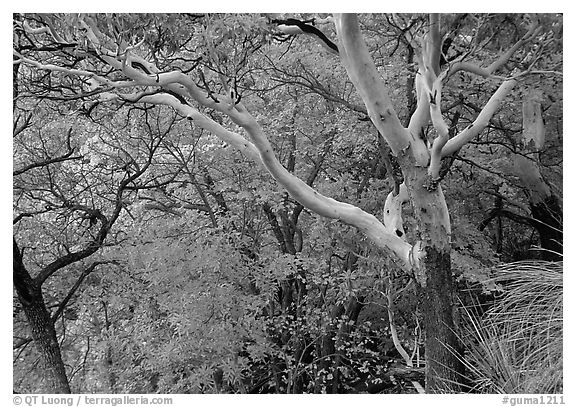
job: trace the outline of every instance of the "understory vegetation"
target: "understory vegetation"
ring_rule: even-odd
[[[524,261],[497,266],[494,270],[495,277],[490,281],[498,284],[500,293],[492,307],[480,317],[473,311],[466,312],[465,317],[463,341],[467,349],[463,361],[468,369],[473,392],[515,394],[530,394],[535,393],[554,394],[563,392],[563,276],[562,262],[555,263],[538,261]]]

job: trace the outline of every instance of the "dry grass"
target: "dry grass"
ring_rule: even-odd
[[[493,281],[504,286],[504,294],[494,307],[481,317],[477,317],[469,310],[465,308],[465,325],[462,337],[466,350],[463,361],[468,371],[468,377],[475,393],[560,393],[563,389],[562,341],[563,337],[562,301],[563,296],[562,275],[562,262],[556,263],[538,261],[525,261],[500,266],[496,271],[497,276]]]

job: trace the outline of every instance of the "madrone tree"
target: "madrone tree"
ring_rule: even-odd
[[[415,51],[413,77],[416,104],[407,125],[403,125],[392,102],[380,68],[375,65],[362,33],[360,21],[366,17],[352,14],[339,14],[316,20],[313,29],[285,16],[256,16],[247,24],[227,30],[224,23],[211,32],[210,27],[226,16],[191,15],[187,24],[176,25],[173,16],[155,26],[156,33],[142,29],[140,36],[130,29],[130,17],[112,15],[24,16],[15,23],[23,37],[45,45],[47,52],[32,52],[23,47],[14,52],[14,65],[24,65],[28,69],[46,72],[49,78],[81,78],[86,84],[85,96],[95,98],[102,104],[166,105],[195,125],[210,132],[237,149],[268,173],[306,209],[324,217],[336,219],[361,231],[385,256],[389,256],[415,280],[425,328],[426,391],[461,391],[463,367],[459,360],[460,345],[456,335],[455,292],[451,268],[450,238],[451,234],[450,216],[441,185],[452,156],[483,131],[503,101],[526,76],[543,70],[540,58],[552,37],[540,24],[538,16],[519,16],[515,38],[500,48],[499,54],[491,61],[484,60],[483,50],[492,46],[493,36],[479,28],[460,38],[451,38],[439,14],[415,18],[395,15],[389,16]],[[323,195],[281,165],[265,132],[241,97],[234,69],[197,69],[198,65],[178,66],[179,53],[186,54],[191,43],[199,53],[198,60],[217,60],[224,66],[238,56],[225,46],[230,38],[244,38],[244,43],[250,43],[250,32],[273,33],[284,35],[305,33],[318,40],[328,51],[322,58],[339,58],[362,101],[369,119],[387,144],[401,172],[397,187],[385,198],[383,217],[377,216],[360,208]],[[442,113],[442,91],[457,75],[470,75],[497,86],[473,122],[462,130],[447,123]],[[409,242],[403,228],[402,207],[406,203],[411,206],[416,226],[415,238]],[[160,31],[184,36],[184,40],[165,43]],[[77,64],[62,63],[72,55],[77,57]],[[461,46],[457,52],[451,52],[450,43],[457,43]],[[329,40],[332,26],[337,40]],[[252,56],[244,53],[242,63]],[[490,16],[472,19],[477,22]]]

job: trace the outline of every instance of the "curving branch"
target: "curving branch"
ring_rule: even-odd
[[[71,138],[72,128],[69,128],[67,135],[67,151],[62,155],[37,162],[32,163],[25,166],[19,169],[13,171],[13,176],[17,176],[22,174],[32,169],[37,168],[43,167],[60,162],[81,159],[83,156],[77,156],[71,157],[75,150],[71,145]]]
[[[440,173],[442,154],[442,150],[448,141],[449,137],[449,129],[442,115],[441,108],[441,103],[442,81],[445,75],[440,75],[434,82],[432,89],[429,95],[430,101],[430,116],[437,135],[432,144],[430,151],[430,163],[428,169],[428,173],[433,180],[440,179]]]
[[[536,21],[533,21],[530,27],[523,37],[514,44],[506,51],[499,56],[494,62],[487,67],[483,67],[467,62],[461,60],[451,63],[446,77],[448,78],[460,71],[464,71],[470,73],[486,78],[490,78],[494,77],[494,73],[504,66],[516,52],[516,51],[529,42],[535,39],[541,30],[541,28]]]
[[[230,131],[200,113],[188,105],[182,105],[177,98],[168,94],[154,94],[138,98],[138,102],[145,103],[163,104],[171,106],[182,114],[190,118],[199,126],[211,132],[221,139],[231,144],[242,151],[245,155],[258,163],[262,163],[275,180],[289,192],[291,196],[306,208],[322,216],[340,220],[359,229],[378,247],[392,254],[399,259],[405,268],[411,268],[411,246],[395,234],[389,233],[385,226],[374,216],[353,205],[341,202],[325,196],[319,193],[299,178],[295,176],[283,167],[275,156],[273,148],[256,121],[249,113],[242,104],[236,105],[234,117],[242,126],[250,136],[252,142],[248,141],[238,134]]]
[[[424,68],[420,66],[414,81],[414,85],[416,92],[416,109],[410,118],[408,129],[411,134],[420,136],[430,121],[430,116],[429,95],[427,91],[426,80],[423,72]]]
[[[405,150],[411,145],[411,138],[409,132],[402,125],[389,97],[381,77],[362,37],[359,26],[357,16],[353,14],[337,14],[334,19],[340,44],[339,48],[342,61],[350,78],[365,104],[370,118],[374,125],[387,141],[394,155],[396,155]],[[425,158],[418,156],[417,160],[427,161],[427,153]],[[422,150],[414,150],[415,156]]]
[[[189,118],[199,126],[240,150],[245,155],[257,163],[262,163],[275,180],[289,192],[291,196],[306,208],[322,216],[340,220],[359,229],[378,247],[392,254],[401,261],[403,267],[411,269],[411,246],[395,234],[389,233],[385,226],[374,216],[353,205],[341,202],[320,194],[306,183],[286,170],[279,162],[270,143],[255,120],[242,104],[235,105],[234,111],[223,109],[238,124],[245,129],[251,139],[251,143],[239,134],[226,129],[211,119],[202,114],[189,105],[184,105],[175,96],[165,93],[141,96],[109,95],[113,97],[129,100],[133,99],[140,103],[164,104],[172,107],[182,115]]]
[[[332,42],[325,34],[313,25],[307,24],[309,21],[314,25],[315,19],[308,21],[302,21],[292,18],[286,19],[275,19],[271,22],[277,24],[277,29],[283,34],[288,35],[307,34],[316,38],[325,49],[334,54],[338,55],[339,51],[337,45]]]
[[[394,234],[389,233],[385,226],[374,216],[353,205],[347,204],[325,196],[319,193],[299,178],[293,175],[282,166],[276,157],[270,143],[253,117],[247,111],[241,110],[244,115],[244,128],[248,133],[259,152],[261,160],[268,171],[277,182],[289,192],[292,197],[308,209],[322,216],[333,219],[337,219],[358,229],[366,235],[375,245],[399,259],[405,268],[411,269],[411,252],[412,246],[404,241]]]
[[[502,83],[486,104],[472,124],[471,124],[453,138],[447,141],[443,148],[441,153],[442,157],[446,157],[456,152],[466,144],[472,140],[486,128],[490,120],[500,106],[505,97],[507,96],[518,82],[516,79],[511,79]]]
[[[424,131],[430,121],[431,106],[430,103],[434,100],[430,95],[432,87],[440,72],[441,47],[440,24],[440,15],[432,13],[429,17],[430,24],[429,29],[425,36],[418,41],[413,38],[409,30],[404,30],[404,36],[407,42],[415,52],[415,56],[418,64],[418,69],[414,83],[416,94],[416,109],[410,118],[408,126],[410,134],[417,135],[421,138]]]

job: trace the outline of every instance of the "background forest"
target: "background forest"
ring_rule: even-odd
[[[13,234],[14,238],[13,387],[16,392],[141,393],[380,393],[451,392],[562,393],[562,141],[563,135],[562,16],[513,14],[383,15],[340,16],[299,14],[16,14],[13,18]]]

